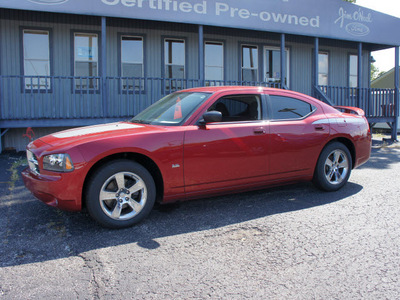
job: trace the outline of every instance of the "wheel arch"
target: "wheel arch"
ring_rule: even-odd
[[[354,143],[348,138],[344,137],[336,137],[328,142],[322,149],[321,152],[322,154],[323,149],[324,149],[330,144],[335,142],[339,142],[345,145],[348,149],[351,155],[352,161],[352,169],[354,169],[356,158],[356,152]]]
[[[152,159],[145,155],[139,153],[129,152],[120,152],[122,153],[117,153],[104,157],[96,162],[90,169],[86,175],[82,191],[82,207],[86,206],[85,192],[88,186],[89,181],[93,174],[100,168],[105,164],[109,162],[122,159],[126,159],[134,161],[140,164],[148,170],[152,176],[154,180],[156,187],[156,201],[161,202],[163,197],[164,191],[164,184],[162,174],[158,166]]]

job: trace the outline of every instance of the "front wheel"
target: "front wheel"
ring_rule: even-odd
[[[92,218],[99,222],[102,226],[110,228],[121,228],[128,227],[144,219],[150,212],[154,204],[156,196],[156,190],[154,181],[150,173],[141,165],[135,162],[128,160],[116,160],[106,164],[96,171],[89,181],[86,193],[86,203],[88,211]]]
[[[319,188],[326,191],[336,191],[343,187],[347,182],[349,178],[351,172],[352,164],[352,158],[350,153],[347,147],[343,144],[338,142],[333,142],[335,143],[328,144],[323,150],[318,160],[314,174],[314,178],[313,183]]]

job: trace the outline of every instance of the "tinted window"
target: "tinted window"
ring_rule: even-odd
[[[257,120],[261,119],[261,103],[259,95],[234,95],[230,96],[224,97],[216,101],[207,111],[220,111],[222,114],[222,121],[225,122],[250,121]]]
[[[270,96],[271,118],[276,120],[289,119],[299,119],[304,117],[310,114],[315,108],[310,104],[306,102],[296,99],[288,97],[278,96]]]

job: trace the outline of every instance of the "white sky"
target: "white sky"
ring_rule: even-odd
[[[356,5],[363,6],[387,14],[400,18],[400,0],[357,0]],[[372,55],[376,61],[375,65],[378,67],[379,71],[387,71],[393,68],[395,63],[394,52],[394,48],[386,50],[372,52]],[[397,28],[393,28],[393,30],[400,30]]]

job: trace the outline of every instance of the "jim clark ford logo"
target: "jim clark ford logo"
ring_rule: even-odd
[[[70,0],[27,0],[30,2],[38,4],[47,5],[55,5],[64,3]]]
[[[370,34],[370,28],[364,23],[372,23],[372,17],[371,13],[365,14],[360,8],[356,11],[352,13],[349,13],[341,7],[339,10],[339,17],[335,20],[334,24],[339,24],[340,28],[344,28],[348,33],[354,36],[364,36]]]

